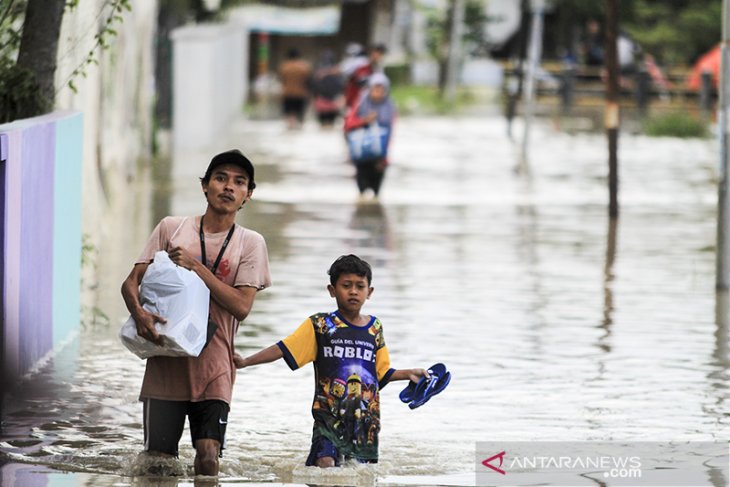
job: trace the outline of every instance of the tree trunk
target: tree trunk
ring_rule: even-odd
[[[449,37],[449,47],[447,61],[446,65],[447,69],[444,88],[442,91],[444,99],[451,104],[455,101],[457,83],[458,85],[463,32],[463,27],[465,11],[465,5],[463,0],[452,0]]]
[[[65,6],[65,0],[28,0],[17,62],[17,66],[31,70],[34,74],[38,85],[39,93],[48,108],[52,109],[55,99],[55,84],[54,80],[57,63],[57,55],[61,24]]]
[[[445,30],[444,36],[439,47],[438,57],[438,91],[441,98],[445,97],[445,92],[448,78],[449,60],[449,54],[452,49],[449,43],[452,37],[454,9],[455,0],[450,0],[448,7],[444,26]]]

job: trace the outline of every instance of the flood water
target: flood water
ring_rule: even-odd
[[[730,437],[728,320],[727,301],[716,297],[714,287],[718,146],[715,140],[686,140],[620,135],[621,217],[613,223],[607,218],[606,145],[604,135],[564,135],[545,122],[534,126],[527,172],[515,173],[520,150],[506,138],[503,120],[487,116],[463,118],[401,118],[395,132],[391,160],[379,203],[359,204],[340,131],[322,132],[313,124],[289,133],[279,121],[237,121],[219,149],[241,147],[256,163],[258,185],[252,202],[239,214],[239,222],[262,233],[267,241],[274,285],[260,294],[237,339],[237,350],[245,355],[282,339],[312,313],[335,309],[325,289],[329,264],[340,254],[356,253],[373,264],[375,292],[363,311],[380,316],[394,367],[405,368],[445,363],[454,376],[448,390],[413,411],[397,399],[404,383],[391,383],[382,392],[381,462],[376,466],[350,466],[329,472],[303,467],[311,436],[312,367],[293,372],[281,361],[239,372],[228,429],[228,447],[222,460],[220,485],[247,483],[350,485],[475,485],[475,443],[483,441],[719,441]],[[85,324],[78,340],[50,360],[7,404],[0,452],[2,485],[192,485],[192,449],[186,427],[181,444],[181,459],[168,465],[175,477],[165,480],[139,476],[142,441],[141,406],[137,399],[145,364],[123,347],[115,335],[127,315],[117,289],[144,243],[144,235],[135,244],[107,248],[127,264],[104,270],[99,306],[110,318],[110,324]],[[197,182],[212,153],[180,156],[173,163],[170,207],[173,214],[201,214],[204,202]],[[121,233],[136,222],[120,222]]]

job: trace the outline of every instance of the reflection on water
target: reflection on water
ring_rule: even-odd
[[[330,473],[303,467],[311,435],[312,369],[291,372],[282,361],[244,371],[237,379],[220,484],[248,482],[347,485],[473,485],[476,441],[619,440],[707,440],[728,438],[728,297],[714,294],[715,148],[713,141],[685,141],[624,136],[621,142],[621,219],[607,219],[605,139],[594,135],[569,136],[534,126],[529,174],[514,174],[517,150],[505,138],[501,119],[403,119],[395,135],[392,160],[379,203],[356,204],[357,193],[340,134],[307,127],[302,132],[287,132],[275,122],[241,122],[233,127],[227,146],[242,146],[257,164],[257,190],[239,220],[267,238],[274,286],[261,293],[237,340],[237,349],[244,354],[265,347],[289,333],[311,313],[333,309],[334,303],[325,290],[328,266],[340,254],[355,252],[373,264],[375,292],[364,310],[381,318],[394,367],[410,367],[445,362],[454,376],[448,390],[421,408],[411,411],[397,399],[403,384],[393,383],[382,391],[381,462],[376,466],[350,466]],[[10,485],[33,468],[78,472],[77,485],[192,485],[192,451],[187,430],[181,441],[180,479],[168,481],[137,476],[142,438],[141,407],[137,400],[144,363],[121,347],[115,333],[126,316],[115,285],[101,305],[115,326],[91,326],[84,329],[78,343],[59,354],[7,404],[1,447],[3,485]],[[172,214],[197,214],[203,209],[197,180],[210,155],[178,157],[172,170]],[[108,269],[106,281],[121,283],[129,267]],[[124,250],[130,263],[144,242]]]
[[[606,241],[606,250],[604,270],[603,274],[604,278],[604,283],[603,287],[604,295],[603,318],[600,327],[606,332],[601,338],[602,343],[598,346],[606,352],[612,351],[608,343],[611,333],[611,326],[613,323],[614,304],[612,287],[614,279],[614,263],[616,256],[616,248],[618,221],[618,218],[609,218]]]
[[[728,346],[728,329],[730,321],[730,293],[727,291],[718,291],[716,297],[716,320],[717,326],[715,334],[715,348],[713,356],[717,365],[725,368],[730,367],[730,356]]]

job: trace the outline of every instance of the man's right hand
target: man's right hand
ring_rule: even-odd
[[[138,335],[160,346],[163,344],[163,339],[156,330],[155,323],[166,323],[166,319],[163,317],[154,313],[149,312],[145,310],[139,316],[135,316],[134,319]]]

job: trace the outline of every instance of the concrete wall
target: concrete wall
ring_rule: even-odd
[[[206,24],[181,27],[173,32],[173,98],[173,153],[209,147],[217,137],[242,110],[248,86],[245,69],[248,65],[248,32],[241,26],[233,24]]]
[[[496,89],[500,88],[503,80],[503,70],[499,64],[494,60],[482,58],[483,59],[468,59],[464,61],[460,67],[459,78],[459,83],[464,86],[475,87],[484,87]],[[411,64],[411,78],[413,83],[417,85],[437,85],[438,81],[438,64],[433,59],[422,59]]]
[[[81,184],[83,117],[79,112],[58,112],[0,126],[0,153],[5,160],[1,164],[2,234],[2,356],[3,379],[12,383],[29,370],[42,358],[78,333],[80,323],[81,251]]]
[[[139,251],[139,235],[147,235],[151,229],[149,179],[152,156],[153,119],[155,92],[154,67],[154,50],[158,9],[156,0],[130,0],[131,11],[121,11],[122,21],[114,25],[117,35],[109,39],[109,48],[102,50],[94,47],[100,23],[110,15],[110,3],[105,0],[84,0],[64,14],[58,52],[58,67],[56,71],[56,108],[83,112],[82,235],[90,251],[85,254],[85,264],[82,270],[82,320],[91,324],[96,307],[108,315],[115,325],[127,318],[118,289],[132,263],[130,253]],[[74,70],[85,61],[87,55],[93,48],[95,63],[86,65],[86,75],[74,77],[75,92],[67,84]]]
[[[9,227],[2,227],[0,239],[4,246],[0,266],[0,295],[3,301],[0,341],[0,364],[15,378],[32,368],[38,360],[77,331],[81,321],[90,320],[96,306],[118,326],[127,316],[118,289],[140,247],[140,239],[151,231],[149,177],[153,133],[154,79],[154,48],[158,9],[156,0],[130,0],[132,9],[121,13],[123,20],[113,26],[118,34],[108,40],[109,48],[101,50],[95,44],[100,24],[112,12],[107,0],[86,0],[64,13],[58,53],[56,108],[84,115],[55,114],[2,126],[0,150],[6,161],[0,165],[0,214],[8,217]],[[85,255],[86,265],[79,269],[82,240],[93,250]],[[79,66],[86,66],[84,76],[72,74]],[[88,52],[94,50],[93,63],[86,64]],[[73,79],[76,90],[67,85]],[[80,284],[81,315],[79,305],[79,280]]]

